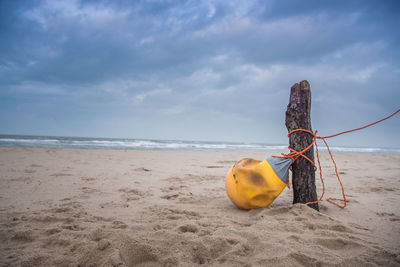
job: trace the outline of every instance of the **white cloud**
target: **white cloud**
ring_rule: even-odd
[[[36,21],[46,30],[56,21],[62,19],[69,19],[75,23],[79,23],[93,27],[101,27],[114,21],[123,19],[130,13],[126,10],[119,10],[108,8],[105,6],[98,6],[101,4],[82,4],[77,0],[59,0],[55,1],[49,0],[44,0],[35,8],[27,11],[23,14],[27,18]]]
[[[138,44],[139,46],[146,45],[153,43],[154,43],[155,39],[155,37],[153,36],[149,36],[147,37],[146,37],[140,40]]]
[[[199,70],[194,71],[191,75],[186,78],[187,82],[193,84],[201,86],[207,85],[214,84],[219,81],[221,77],[220,73],[216,72],[211,68],[210,67],[206,67]]]
[[[62,96],[67,95],[69,94],[68,90],[69,89],[62,85],[54,85],[45,83],[30,81],[24,81],[19,84],[11,86],[10,89],[15,92],[25,94],[49,95],[57,95]]]
[[[167,88],[163,89],[158,89],[142,93],[136,95],[133,99],[134,102],[139,103],[143,103],[146,98],[151,97],[163,95],[166,95],[171,94],[172,90],[173,89]]]
[[[184,113],[187,109],[188,108],[183,105],[175,105],[177,106],[172,106],[166,109],[165,110],[166,113],[170,115],[175,115]]]

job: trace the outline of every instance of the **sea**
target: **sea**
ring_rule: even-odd
[[[192,151],[227,151],[250,152],[263,152],[288,153],[287,144],[242,143],[236,142],[221,142],[199,141],[165,140],[140,139],[120,138],[77,137],[47,136],[13,135],[0,135],[0,147],[13,147],[36,148],[56,148],[79,149],[105,149],[128,150],[159,150]],[[330,146],[331,151],[338,153],[359,153],[382,154],[400,154],[400,148],[363,147]],[[319,147],[320,152],[327,152],[325,147],[321,145]]]

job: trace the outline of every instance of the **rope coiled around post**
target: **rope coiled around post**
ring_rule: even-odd
[[[308,205],[313,204],[320,202],[323,198],[325,193],[325,185],[322,174],[322,170],[320,162],[319,155],[317,140],[320,139],[323,141],[326,147],[332,161],[335,169],[335,173],[341,188],[343,198],[327,198],[326,200],[331,203],[341,208],[345,208],[348,201],[345,194],[344,187],[339,176],[336,163],[334,159],[326,139],[335,137],[344,134],[364,129],[379,123],[392,117],[400,112],[400,109],[390,115],[379,120],[361,127],[346,131],[341,132],[336,134],[322,137],[317,135],[317,131],[313,132],[309,130],[303,129],[296,129],[289,132],[288,136],[296,132],[305,132],[312,135],[313,139],[310,145],[300,151],[295,150],[289,146],[290,153],[286,154],[284,153],[280,154],[283,156],[272,156],[279,158],[290,158],[292,161],[292,163],[300,157],[303,157],[313,165],[315,169],[317,169],[316,165],[311,159],[303,154],[315,145],[319,172],[322,185],[323,191],[319,199],[315,201],[304,203]],[[344,203],[340,204],[334,201],[340,201]]]

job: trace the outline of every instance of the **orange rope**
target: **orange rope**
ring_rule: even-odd
[[[317,135],[317,131],[313,132],[305,129],[295,129],[288,133],[289,137],[292,133],[302,131],[310,134],[313,136],[313,140],[310,145],[301,151],[297,151],[288,146],[290,153],[286,154],[282,153],[282,156],[273,156],[279,158],[290,158],[293,162],[300,157],[304,158],[308,161],[316,168],[317,168],[314,162],[303,154],[308,150],[315,144],[318,166],[320,175],[320,179],[322,183],[323,189],[321,196],[318,200],[311,202],[304,203],[308,205],[317,203],[321,201],[325,193],[325,185],[322,174],[322,170],[319,157],[319,153],[318,148],[317,139],[322,139],[328,151],[334,166],[336,176],[341,187],[343,199],[335,198],[327,198],[326,200],[331,203],[341,208],[345,208],[348,201],[345,194],[344,187],[339,176],[336,163],[334,159],[328,144],[325,139],[335,137],[344,134],[364,129],[379,123],[392,117],[400,112],[400,108],[397,111],[388,116],[384,118],[369,124],[362,127],[342,132],[336,134],[323,137]],[[336,202],[334,200],[343,202],[343,205]]]

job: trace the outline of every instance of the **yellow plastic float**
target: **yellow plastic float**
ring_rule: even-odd
[[[243,159],[235,164],[228,172],[226,176],[226,184],[225,184],[227,195],[237,207],[247,210],[266,207],[270,205],[288,184],[288,170],[293,160],[286,158],[269,158],[262,161],[251,159]]]

